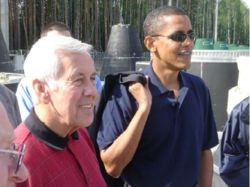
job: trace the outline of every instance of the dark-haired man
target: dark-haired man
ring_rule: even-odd
[[[129,86],[128,90],[122,84],[114,88],[112,98],[110,98],[103,113],[101,126],[98,135],[97,140],[101,153],[101,157],[108,173],[114,177],[122,176],[132,187],[150,187],[154,186],[161,187],[192,187],[198,185],[204,187],[211,187],[212,175],[212,154],[210,149],[218,143],[215,121],[213,115],[209,91],[202,80],[198,77],[184,72],[190,65],[192,51],[194,44],[194,32],[191,25],[190,19],[184,11],[175,7],[161,7],[154,10],[147,15],[143,25],[145,37],[144,42],[146,47],[150,52],[152,57],[150,66],[143,71],[148,77],[148,83],[144,86],[139,83],[135,83]]]

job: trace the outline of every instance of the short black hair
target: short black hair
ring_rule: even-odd
[[[161,18],[164,16],[175,15],[180,15],[187,16],[186,12],[183,10],[179,8],[172,6],[163,6],[153,10],[147,15],[143,24],[143,26],[144,36],[157,34],[158,30],[160,30],[163,25],[165,25],[165,21],[164,23]]]
[[[63,32],[67,31],[70,33],[71,33],[70,28],[65,24],[61,22],[52,22],[47,24],[42,28],[41,33],[41,37],[42,37],[46,36],[49,31],[51,31],[55,30],[59,32]]]

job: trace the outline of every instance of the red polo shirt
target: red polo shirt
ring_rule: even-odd
[[[94,151],[93,146],[85,129],[83,127],[74,133],[75,136],[70,136],[66,138],[62,138],[58,136],[44,125],[37,117],[33,111],[27,119],[15,129],[16,143],[18,146],[24,142],[26,145],[26,149],[24,157],[24,162],[28,169],[30,174],[28,180],[23,183],[17,184],[17,187],[69,187],[102,187],[106,186],[105,182],[101,174]]]

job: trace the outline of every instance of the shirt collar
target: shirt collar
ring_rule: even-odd
[[[64,150],[64,149],[67,145],[69,140],[68,136],[64,138],[59,136],[48,128],[37,116],[34,111],[34,109],[32,109],[29,116],[26,118],[24,122],[26,126],[31,132],[31,133],[48,146],[57,150]],[[78,135],[76,130],[72,135],[71,135],[73,139],[78,139]]]
[[[150,63],[150,64],[146,69],[145,67],[144,73],[150,77],[150,82],[149,86],[152,94],[154,96],[160,95],[168,91],[170,91],[169,90],[165,88],[165,87],[160,81],[153,70],[152,65],[152,63]],[[178,77],[178,78],[180,82],[180,90],[184,87],[188,87],[187,81],[186,81],[182,71],[180,71]]]
[[[161,95],[161,94],[166,92],[167,91],[168,91],[162,84],[154,72],[152,66],[152,61],[148,67],[144,69],[144,73],[150,77],[149,83],[149,87],[152,95],[154,96]]]
[[[150,81],[149,86],[152,96],[157,96],[163,94],[167,92],[169,92],[169,90],[165,88],[165,87],[160,81],[154,72],[152,67],[152,63],[150,63],[150,64],[146,69],[145,67],[144,73],[150,77]],[[180,82],[179,98],[178,96],[177,100],[179,104],[179,107],[181,107],[184,100],[188,92],[190,85],[188,82],[187,78],[185,78],[185,72],[181,71],[180,71],[178,75],[178,78]]]

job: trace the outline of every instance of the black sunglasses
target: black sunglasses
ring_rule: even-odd
[[[195,37],[194,32],[190,32],[186,34],[182,32],[178,32],[174,33],[168,36],[162,35],[160,34],[152,35],[152,37],[165,37],[170,39],[176,42],[184,42],[187,38],[188,36],[193,42],[195,39]]]

